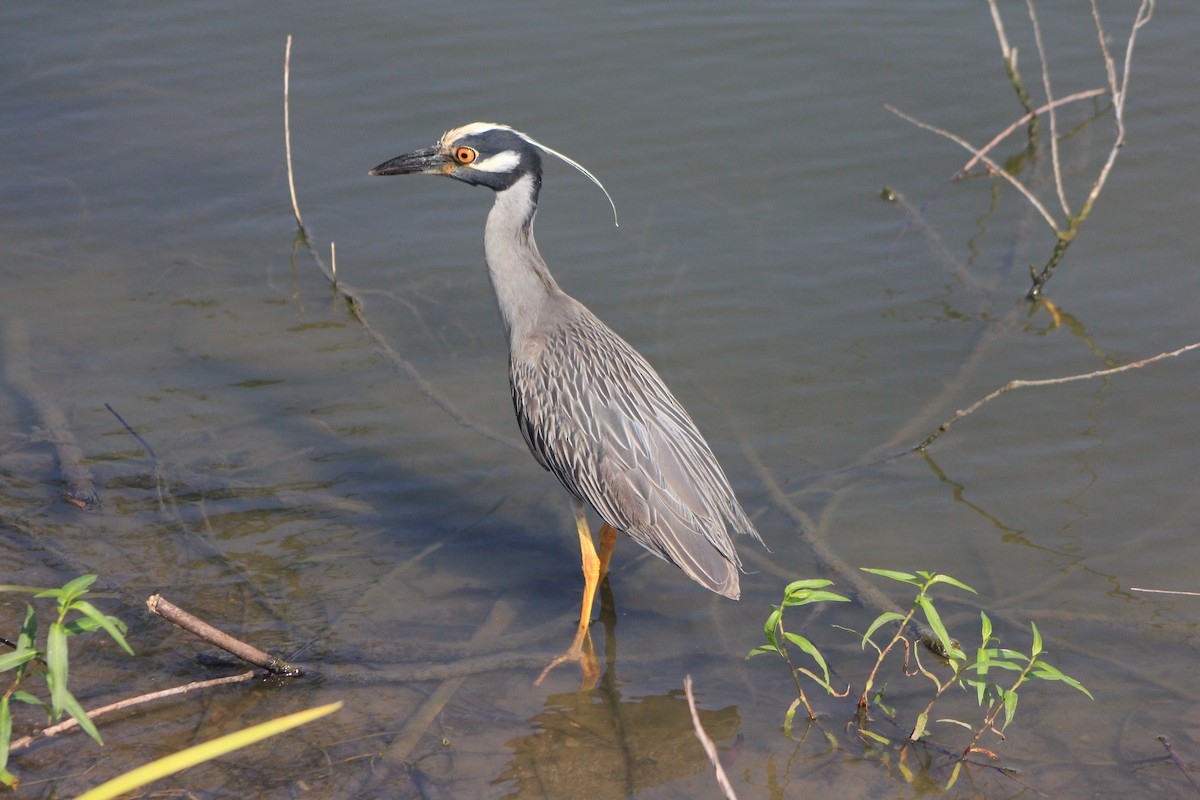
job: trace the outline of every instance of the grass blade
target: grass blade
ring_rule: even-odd
[[[265,739],[332,713],[341,708],[343,703],[339,701],[274,719],[184,750],[137,768],[90,790],[79,796],[76,800],[110,800],[132,790],[180,771]]]

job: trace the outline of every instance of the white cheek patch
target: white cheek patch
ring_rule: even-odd
[[[470,168],[491,173],[503,173],[512,171],[520,162],[520,155],[514,151],[508,150],[470,164]]]

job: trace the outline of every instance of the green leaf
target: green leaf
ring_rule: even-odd
[[[834,592],[803,590],[802,592],[786,596],[783,605],[789,607],[804,605],[819,602],[850,602],[849,598],[843,596]]]
[[[966,722],[950,718],[940,718],[935,721],[938,723],[947,723],[956,725],[964,728],[969,731],[974,731],[974,728]]]
[[[39,587],[24,585],[18,585],[0,584],[0,592],[8,592],[32,594],[36,596],[41,592],[45,591],[44,587]]]
[[[887,738],[873,732],[864,728],[858,728],[860,736],[865,736],[873,740],[886,746],[891,744]]]
[[[55,719],[60,718],[67,698],[68,654],[67,638],[63,624],[55,622],[49,626],[46,650],[46,658],[48,670],[46,679],[51,691],[51,703]]]
[[[792,738],[792,728],[795,713],[801,701],[797,697],[790,705],[785,715],[784,722],[784,731],[786,736],[790,739]]]
[[[9,652],[0,655],[0,672],[16,668],[39,656],[39,651],[35,649],[20,649]]]
[[[916,603],[922,608],[927,621],[937,637],[949,660],[960,660],[965,659],[965,655],[952,641],[931,599],[923,595],[916,598]]]
[[[813,589],[822,588],[833,584],[833,581],[826,579],[801,579],[788,584],[785,588],[784,592],[785,596],[792,594],[803,589]]]
[[[929,578],[928,583],[929,586],[941,583],[946,583],[969,592],[977,594],[976,590],[956,579],[946,575],[938,574],[934,574]]]
[[[837,696],[837,692],[826,679],[823,679],[807,668],[800,667],[796,670],[803,674],[822,687],[829,694]]]
[[[1006,729],[1014,717],[1018,701],[1018,696],[1016,691],[1003,691],[1004,701],[1005,722],[1001,728],[1002,731]]]
[[[776,631],[779,625],[782,613],[782,609],[778,607],[772,606],[773,610],[764,623],[764,633],[767,640],[778,650],[778,643],[776,637]]]
[[[1014,659],[1027,663],[1031,660],[1029,656],[1019,651],[1006,648],[997,648],[993,651],[996,656],[1001,656],[1005,658]]]
[[[64,708],[79,724],[81,728],[102,747],[104,743],[93,721],[88,717],[86,712],[72,694],[67,690],[64,699]]]
[[[63,594],[73,600],[85,593],[92,585],[96,581],[98,576],[94,574],[86,574],[76,578],[64,585],[61,590]]]
[[[1043,650],[1043,642],[1039,631],[1035,623],[1030,621],[1033,635],[1033,644],[1031,650],[1031,657],[1036,658]]]
[[[817,647],[804,637],[791,633],[786,633],[787,638],[815,661],[821,669],[824,677],[824,685],[828,687],[829,677],[829,672],[825,660]]]
[[[45,707],[46,705],[44,702],[35,696],[23,690],[17,690],[12,693],[11,699],[19,701],[23,703]]]
[[[1066,675],[1056,668],[1042,661],[1037,661],[1034,665],[1032,672],[1033,677],[1050,681],[1061,681],[1086,694],[1089,698],[1094,699],[1090,692],[1085,688],[1076,680]]]
[[[9,703],[9,695],[0,695],[0,775],[6,774],[6,767],[8,761],[12,730],[12,720]]]
[[[80,617],[64,623],[64,630],[67,636],[74,636],[81,633],[92,632],[101,628],[102,626],[94,620],[86,617]]]
[[[135,654],[124,638],[124,634],[127,630],[126,625],[120,620],[114,617],[103,614],[89,602],[84,600],[79,600],[72,604],[72,608],[78,611],[103,628],[110,636],[120,646],[131,656]]]
[[[921,582],[916,576],[910,573],[889,570],[870,568],[860,568],[862,571],[888,578],[894,580],[920,586]]]
[[[954,766],[951,776],[944,788],[944,791],[949,791],[957,780],[960,774],[962,766],[962,761],[957,761]]]
[[[981,650],[987,647],[992,636],[993,628],[990,620],[985,612],[980,611],[981,621]]]
[[[927,728],[928,716],[926,712],[922,711],[917,718],[915,726],[909,737],[909,740],[915,742],[930,733]]]
[[[866,644],[876,630],[886,623],[893,621],[902,621],[906,619],[906,616],[897,612],[885,612],[877,617],[872,623],[862,637],[862,649],[865,649]]]
[[[36,612],[32,605],[27,604],[25,617],[18,636],[18,649],[31,649],[35,647],[37,632],[37,617]]]
[[[764,645],[755,648],[748,652],[745,658],[748,660],[752,657],[760,654],[769,652],[772,653],[780,654],[778,648],[771,645]]]

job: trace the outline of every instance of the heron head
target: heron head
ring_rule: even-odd
[[[374,176],[420,174],[445,175],[472,185],[483,185],[498,192],[508,189],[524,176],[531,175],[540,183],[542,167],[540,153],[547,153],[561,159],[582,173],[598,186],[609,200],[616,221],[616,208],[606,189],[593,174],[577,162],[508,126],[494,123],[474,122],[446,132],[435,146],[396,157],[370,170],[369,174]]]

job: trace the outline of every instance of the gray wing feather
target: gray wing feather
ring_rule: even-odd
[[[692,420],[645,359],[583,306],[573,303],[557,325],[545,330],[511,357],[509,376],[520,429],[535,458],[577,497],[588,502],[609,525],[623,531],[654,554],[682,568],[691,577],[714,591],[737,598],[740,563],[728,530],[762,540],[735,497],[726,477]]]

